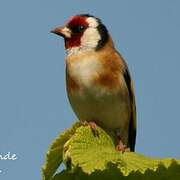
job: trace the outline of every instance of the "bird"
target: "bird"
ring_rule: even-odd
[[[89,14],[80,14],[70,17],[64,26],[55,27],[51,32],[64,38],[66,54],[65,62],[66,66],[66,87],[68,98],[73,110],[80,121],[90,123],[94,128],[97,125],[106,130],[112,131],[114,133],[117,140],[116,145],[116,149],[120,151],[135,151],[136,135],[136,107],[133,83],[129,72],[127,64],[120,53],[116,49],[109,31],[99,18]]]

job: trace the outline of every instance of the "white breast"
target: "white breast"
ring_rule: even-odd
[[[94,77],[101,71],[102,67],[102,66],[99,62],[95,57],[91,57],[89,58],[87,57],[86,59],[82,59],[78,61],[74,61],[70,63],[69,62],[68,69],[70,74],[73,79],[77,80],[80,85],[81,86],[86,87],[86,88],[91,86],[93,82]]]

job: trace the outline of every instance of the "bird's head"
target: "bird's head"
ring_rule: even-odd
[[[64,38],[65,42],[65,47],[68,53],[70,51],[76,52],[88,50],[97,50],[101,48],[105,45],[108,40],[109,36],[106,27],[102,24],[101,20],[91,15],[87,14],[82,14],[71,17],[70,19],[65,26],[61,27],[58,27],[51,31],[51,32],[61,36]]]

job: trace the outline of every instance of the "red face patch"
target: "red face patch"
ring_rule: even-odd
[[[76,47],[80,46],[81,40],[82,34],[83,36],[84,31],[80,31],[79,27],[80,29],[82,26],[85,30],[88,26],[88,22],[87,24],[86,19],[88,17],[78,16],[73,16],[69,21],[66,26],[71,29],[72,33],[73,33],[71,38],[66,38],[65,41],[65,45],[66,49],[73,48],[71,47]]]
[[[83,16],[85,17],[81,16],[72,16],[74,17],[70,18],[69,23],[68,21],[67,26],[72,27],[78,25],[88,26],[88,23],[86,21],[87,17]]]

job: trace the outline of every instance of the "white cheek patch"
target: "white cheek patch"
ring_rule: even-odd
[[[95,49],[97,47],[98,43],[101,38],[101,37],[97,29],[98,25],[98,23],[96,19],[92,17],[88,17],[86,20],[88,24],[88,28],[85,31],[81,39],[81,47],[87,49]]]
[[[92,17],[88,17],[86,20],[89,25],[89,27],[96,28],[98,25],[98,23],[96,19]]]
[[[93,28],[89,27],[84,33],[81,39],[81,47],[87,49],[95,49],[97,47],[98,43],[101,38],[99,33],[97,29],[95,28]]]

